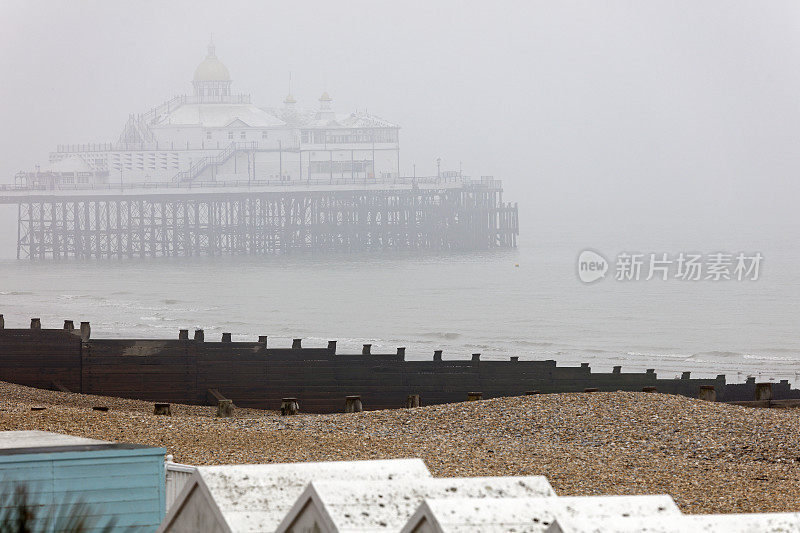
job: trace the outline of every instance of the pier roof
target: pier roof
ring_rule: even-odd
[[[193,103],[182,105],[174,110],[158,117],[154,124],[156,126],[181,125],[190,125],[211,128],[224,128],[239,120],[249,127],[281,127],[287,125],[284,121],[273,115],[251,104],[243,104],[223,103],[219,104],[207,103]]]

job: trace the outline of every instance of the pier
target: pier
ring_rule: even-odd
[[[501,181],[486,177],[481,179],[432,177],[416,178],[309,180],[301,182],[269,181],[138,183],[120,185],[62,186],[54,187],[22,185],[0,187],[0,203],[18,205],[17,258],[34,260],[75,258],[91,259],[285,253],[296,251],[443,250],[475,250],[516,247],[519,230],[517,203],[503,203]]]

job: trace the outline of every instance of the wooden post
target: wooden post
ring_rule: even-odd
[[[41,320],[38,318],[31,318],[31,322],[30,327],[31,330],[37,330],[35,331],[41,330]]]
[[[472,356],[471,361],[474,362],[479,362],[480,360],[480,353],[473,353]]]
[[[467,397],[467,401],[479,401],[483,399],[483,393],[481,392],[468,392]]]
[[[297,398],[282,398],[281,411],[282,416],[291,416],[299,414],[299,402]]]
[[[713,385],[701,385],[699,389],[698,399],[714,402],[716,401],[716,394],[715,389]]]
[[[620,374],[621,372],[621,366],[619,365],[615,366],[614,365],[612,372],[614,374]]]
[[[171,405],[168,403],[154,403],[154,409],[153,414],[156,415],[171,416]]]
[[[362,412],[363,408],[360,396],[356,395],[352,396],[347,396],[345,404],[345,413],[351,413]]]
[[[64,323],[63,329],[71,333],[74,329],[74,324],[72,320],[65,320]]]
[[[656,393],[657,391],[657,387],[653,386],[647,386],[642,388],[642,392],[651,393]]]
[[[80,333],[82,342],[88,342],[90,338],[91,332],[90,322],[81,322],[80,327]]]
[[[0,314],[0,329],[4,329],[4,318],[3,314]]]
[[[442,361],[442,355],[443,351],[441,350],[435,350],[434,353],[434,361]]]
[[[302,347],[302,339],[293,339],[292,348],[293,349],[301,349]]]
[[[281,416],[291,416],[299,414],[299,402],[297,398],[282,398],[281,409]]]
[[[407,395],[407,399],[406,406],[407,408],[411,408],[420,407],[420,395],[417,394]]]
[[[581,368],[590,368],[590,364],[587,362],[582,362],[580,365]]]
[[[584,392],[587,393],[599,392],[599,389],[597,388],[586,388],[585,387]]]
[[[333,355],[337,354],[336,353],[337,341],[333,340],[329,341],[328,342],[328,351]]]
[[[228,399],[223,400],[218,400],[217,408],[216,417],[229,417],[233,416],[234,410],[234,406],[232,400]]]
[[[188,333],[188,329],[182,329],[180,330],[179,331],[179,340],[188,340],[189,338]]]
[[[690,376],[691,372],[689,371],[684,371],[686,372],[682,372],[681,378],[682,380],[686,380],[690,379]]]
[[[406,348],[404,347],[398,347],[397,350],[397,355],[400,356],[405,357]]]
[[[225,342],[228,343],[232,342],[232,334],[228,332],[224,332],[222,333],[221,342]]]
[[[204,330],[202,329],[196,329],[194,333],[194,340],[197,342],[204,342]]]
[[[510,359],[511,362],[518,362],[519,360],[519,356],[511,356]],[[480,355],[479,353],[478,355]]]
[[[258,343],[265,344],[265,345],[267,344],[268,336],[264,335],[260,335],[259,337],[258,335]]]
[[[768,382],[761,383],[756,383],[755,392],[755,401],[773,400],[773,392],[772,383]]]
[[[370,355],[371,353],[371,344],[363,344],[362,351],[362,355]]]

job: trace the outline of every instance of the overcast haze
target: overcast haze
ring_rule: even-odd
[[[3,80],[0,107],[3,181],[10,181],[17,170],[31,168],[59,143],[115,141],[127,117],[175,96],[191,92],[190,79],[213,31],[218,56],[229,67],[236,91],[250,93],[258,105],[278,105],[287,92],[290,70],[299,104],[311,108],[326,88],[340,111],[363,109],[401,124],[401,172],[433,173],[437,156],[443,157],[443,168],[456,169],[462,160],[466,174],[492,174],[505,180],[507,199],[520,201],[524,229],[548,226],[553,216],[590,221],[585,240],[599,224],[605,233],[624,233],[626,218],[666,231],[675,223],[711,231],[725,227],[785,229],[798,221],[793,215],[798,186],[798,95],[800,91],[800,4],[793,2],[443,2],[271,2],[267,3],[135,2],[4,2],[0,12]],[[522,241],[530,243],[535,231],[523,232]]]
[[[688,371],[740,380],[749,374],[800,383],[796,318],[800,312],[798,181],[800,174],[800,3],[796,2],[420,2],[0,2],[0,93],[0,181],[11,182],[16,171],[31,169],[59,144],[116,141],[130,113],[141,113],[179,94],[192,94],[191,79],[213,32],[217,57],[229,68],[234,92],[250,93],[258,106],[280,106],[290,86],[301,107],[316,109],[321,92],[328,91],[338,112],[364,110],[400,125],[400,165],[402,174],[434,175],[438,156],[444,169],[502,178],[506,200],[519,202],[519,248],[468,253],[342,254],[313,253],[258,257],[177,257],[136,260],[16,262],[16,206],[0,208],[0,307],[10,328],[40,316],[43,324],[60,324],[63,319],[90,320],[101,336],[174,338],[179,328],[204,328],[209,340],[229,331],[240,341],[267,334],[275,347],[302,336],[313,347],[338,338],[341,349],[359,351],[364,342],[381,352],[407,345],[409,357],[428,358],[436,348],[455,358],[478,352],[489,358],[522,357],[557,360],[560,365],[592,362],[592,368],[656,369],[664,377]],[[607,280],[584,286],[576,274],[576,257],[587,247],[613,258],[619,253],[762,253],[765,261],[758,281]]]

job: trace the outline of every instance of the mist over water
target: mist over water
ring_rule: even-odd
[[[626,372],[654,367],[663,378],[688,370],[698,377],[725,373],[730,381],[742,381],[748,375],[796,381],[800,350],[800,343],[793,331],[800,293],[795,275],[798,256],[791,250],[781,255],[771,246],[758,281],[694,282],[663,280],[620,282],[609,278],[592,285],[581,284],[576,275],[576,246],[527,236],[518,250],[479,253],[419,254],[300,255],[39,263],[8,261],[0,262],[0,307],[5,311],[7,327],[27,327],[30,316],[42,317],[44,327],[59,327],[64,319],[90,320],[95,337],[141,337],[176,338],[179,328],[204,328],[208,340],[218,340],[223,332],[232,332],[234,340],[255,340],[258,335],[268,335],[270,346],[290,347],[292,338],[303,338],[306,346],[325,346],[328,340],[338,340],[339,350],[360,352],[362,343],[373,343],[373,352],[392,352],[405,345],[409,359],[431,358],[435,349],[443,349],[445,358],[466,359],[475,352],[490,360],[510,357],[554,360],[567,366],[589,361],[598,372],[620,364]],[[668,241],[655,248],[646,234],[625,249],[680,251]],[[619,251],[614,240],[592,242],[592,246],[612,256]]]
[[[207,340],[231,331],[236,341],[269,334],[272,346],[288,346],[296,336],[312,347],[337,338],[341,350],[358,350],[367,341],[376,353],[406,346],[409,358],[431,357],[434,349],[443,349],[445,358],[465,358],[477,351],[487,358],[544,358],[606,370],[619,363],[626,370],[656,369],[663,378],[691,369],[695,376],[725,373],[732,382],[750,375],[796,381],[800,354],[796,317],[800,315],[800,219],[797,215],[800,168],[800,6],[795,2],[504,2],[470,6],[453,1],[382,4],[370,2],[263,5],[229,1],[224,18],[215,2],[141,2],[129,10],[110,3],[9,2],[0,7],[3,85],[0,89],[0,182],[13,182],[13,173],[43,161],[56,144],[115,140],[127,116],[190,90],[188,82],[211,33],[239,91],[248,92],[259,105],[277,105],[286,94],[290,70],[299,105],[313,105],[324,88],[342,110],[366,109],[401,125],[400,173],[435,174],[435,158],[443,157],[443,169],[463,168],[471,176],[490,174],[504,181],[505,200],[519,202],[521,230],[518,250],[483,253],[244,257],[33,263],[15,261],[16,209],[0,205],[0,307],[8,327],[27,327],[30,317],[41,317],[45,327],[59,327],[64,319],[92,321],[94,337],[177,337],[179,328],[205,328]],[[576,278],[576,257],[587,247],[613,258],[617,253],[761,252],[765,259],[756,282],[604,281],[585,286]]]

